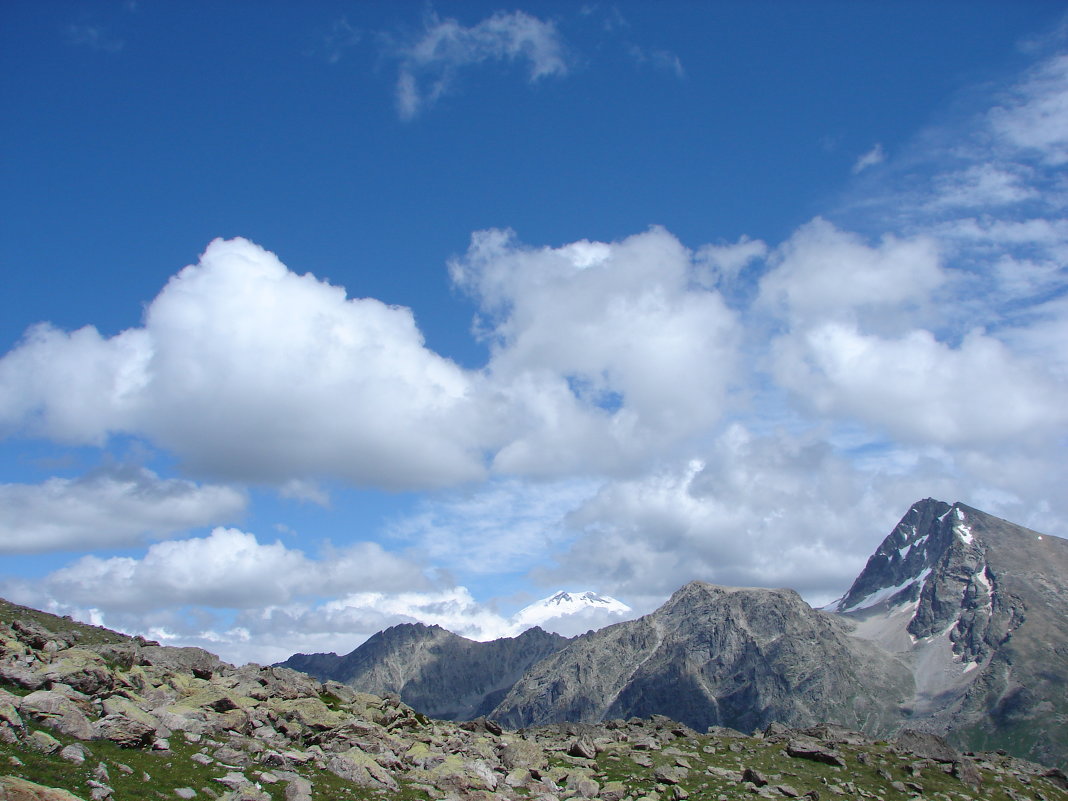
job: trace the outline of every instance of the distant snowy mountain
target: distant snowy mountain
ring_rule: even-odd
[[[523,630],[537,625],[546,630],[570,636],[626,619],[631,615],[632,609],[621,601],[589,591],[577,592],[560,591],[522,609],[511,618],[516,630]]]

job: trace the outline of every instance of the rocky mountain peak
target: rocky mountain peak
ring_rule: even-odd
[[[477,644],[440,629],[411,625],[382,631],[348,656],[318,655],[317,659],[335,664],[336,672],[319,674],[377,694],[395,692],[422,713],[459,720],[485,715],[507,726],[593,722],[665,714],[699,730],[723,726],[749,731],[775,723],[801,727],[825,721],[883,736],[909,726],[944,735],[966,748],[1004,748],[1040,761],[1064,763],[1068,754],[1068,695],[1068,541],[1026,529],[963,504],[927,498],[914,504],[882,542],[843,598],[828,611],[814,610],[793,590],[720,586],[697,580],[680,587],[657,611],[567,639],[532,628],[513,638]],[[559,592],[533,605],[551,618],[570,605],[611,599],[591,593]]]

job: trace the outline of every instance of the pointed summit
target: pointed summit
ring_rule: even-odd
[[[978,737],[986,746],[1006,747],[1040,761],[1055,761],[1068,752],[1068,730],[1062,724],[1068,708],[1064,687],[1068,677],[1068,540],[1035,532],[963,504],[926,499],[914,504],[869,560],[847,593],[832,609],[856,622],[855,634],[900,655],[912,667],[917,689],[908,713],[916,725],[955,736],[962,743]]]
[[[848,591],[829,611],[853,612],[876,607],[885,608],[916,600],[933,565],[951,542],[953,520],[947,525],[946,518],[957,518],[949,513],[955,508],[942,501],[928,498],[914,504],[873,554]]]

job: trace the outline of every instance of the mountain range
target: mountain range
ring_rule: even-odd
[[[723,726],[749,732],[775,723],[798,727],[830,722],[882,737],[910,728],[937,733],[966,749],[1000,749],[1048,764],[1068,765],[1068,541],[1026,529],[963,504],[927,499],[915,503],[875,552],[843,597],[825,609],[812,609],[792,589],[726,588],[698,581],[688,583],[653,613],[568,639],[532,627],[518,636],[478,644],[436,627],[408,624],[381,631],[350,654],[296,654],[281,665],[377,694],[394,693],[420,713],[457,721],[486,717],[511,727],[604,720],[662,714],[699,730]]]

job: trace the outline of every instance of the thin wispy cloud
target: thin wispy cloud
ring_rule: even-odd
[[[677,78],[681,79],[686,77],[686,73],[680,58],[675,54],[667,50],[652,48],[645,48],[635,44],[629,44],[627,50],[632,59],[640,66],[645,66],[672,74]]]
[[[886,157],[881,143],[877,143],[872,148],[857,159],[853,166],[852,170],[853,174],[857,174],[871,167],[878,165],[885,161]]]
[[[346,16],[332,22],[329,30],[323,35],[322,44],[322,49],[325,53],[327,61],[333,64],[339,62],[348,50],[358,45],[363,39],[364,35],[363,31],[351,24]]]
[[[104,26],[92,24],[72,24],[67,26],[64,32],[67,40],[71,44],[84,47],[103,52],[116,53],[122,50],[125,45],[124,41],[110,33]]]
[[[395,54],[400,63],[396,87],[396,105],[401,118],[411,119],[435,104],[455,87],[461,71],[481,64],[503,62],[524,64],[531,84],[545,77],[565,75],[568,71],[566,48],[555,24],[520,11],[498,12],[472,26],[466,26],[452,18],[441,18],[432,13],[428,16],[420,33],[412,42],[398,47]]]

